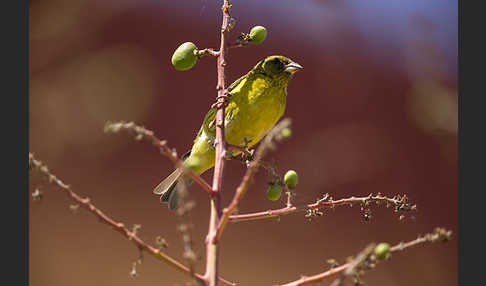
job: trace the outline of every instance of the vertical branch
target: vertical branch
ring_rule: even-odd
[[[224,129],[224,118],[225,108],[228,92],[226,88],[226,84],[225,71],[226,61],[225,57],[227,48],[226,35],[230,18],[229,10],[231,5],[228,0],[224,0],[222,8],[223,12],[223,18],[221,30],[221,41],[219,53],[217,60],[217,73],[218,77],[217,84],[217,101],[216,105],[217,109],[216,118],[216,135],[215,146],[216,150],[214,174],[213,179],[213,187],[214,195],[211,199],[211,210],[208,234],[206,240],[206,270],[205,277],[209,286],[213,286],[217,285],[219,248],[218,244],[213,238],[216,234],[222,212],[221,203],[221,191],[226,150],[225,134]]]

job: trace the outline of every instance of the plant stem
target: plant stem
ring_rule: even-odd
[[[409,203],[406,196],[396,196],[392,198],[387,197],[380,194],[374,195],[371,194],[365,197],[352,197],[343,199],[335,200],[331,198],[322,199],[318,200],[314,203],[307,204],[299,206],[289,205],[287,202],[287,206],[283,208],[252,213],[235,215],[229,216],[229,220],[235,222],[254,220],[273,218],[298,212],[301,212],[311,210],[317,210],[321,208],[332,208],[336,206],[345,205],[353,206],[355,204],[360,205],[368,205],[373,202],[377,203],[381,203],[388,206],[393,206],[395,211],[412,211],[416,210],[416,206]]]
[[[137,125],[133,122],[125,122],[122,121],[118,122],[108,122],[105,126],[104,130],[107,132],[117,133],[121,131],[128,131],[136,134],[135,140],[140,140],[144,139],[149,142],[151,142],[154,146],[158,148],[161,153],[169,158],[174,164],[178,168],[183,168],[185,172],[211,196],[213,195],[213,191],[211,186],[201,177],[193,171],[185,167],[183,162],[177,155],[174,149],[167,147],[167,140],[161,140],[155,136],[153,131],[147,129],[141,126]]]
[[[81,206],[85,208],[97,217],[102,222],[110,226],[124,236],[130,241],[135,244],[140,251],[145,251],[159,260],[163,261],[177,270],[195,277],[199,281],[204,281],[204,276],[196,273],[191,273],[191,269],[173,258],[167,255],[157,248],[150,245],[137,236],[135,232],[128,229],[123,223],[117,222],[94,205],[88,197],[84,198],[73,191],[71,187],[63,182],[49,171],[48,167],[42,162],[36,159],[32,153],[29,153],[29,167],[37,170],[45,176],[50,183],[54,184],[67,194],[69,197]],[[219,278],[220,281],[227,285],[235,285],[235,284],[226,280]]]
[[[221,41],[219,53],[217,60],[217,73],[218,77],[217,84],[217,103],[216,124],[216,137],[215,146],[216,150],[215,165],[212,188],[215,194],[210,198],[211,210],[208,234],[206,238],[206,271],[204,276],[209,286],[216,286],[218,282],[219,246],[218,242],[213,239],[216,234],[222,212],[221,203],[221,190],[223,179],[223,174],[226,151],[226,147],[224,127],[224,118],[226,98],[227,94],[225,72],[226,61],[225,56],[227,48],[226,38],[226,34],[230,16],[229,10],[230,5],[228,0],[224,0],[222,8],[223,12],[223,18],[221,30]]]
[[[281,121],[275,126],[271,129],[257,149],[256,153],[254,158],[249,165],[241,182],[237,189],[233,198],[229,206],[224,209],[222,216],[217,227],[215,235],[213,238],[213,243],[217,243],[222,234],[222,233],[230,219],[231,214],[236,210],[238,205],[248,189],[250,185],[254,175],[257,172],[260,161],[267,149],[271,148],[273,143],[274,138],[277,137],[281,130],[289,126],[291,121],[289,118],[286,118]]]
[[[281,286],[300,286],[318,282],[326,278],[328,278],[340,273],[344,272],[345,275],[349,275],[355,272],[355,268],[360,267],[364,270],[370,270],[374,268],[373,264],[375,264],[381,260],[374,258],[373,262],[366,267],[360,266],[365,260],[373,256],[372,252],[373,248],[363,250],[353,261],[312,276],[302,276],[301,278],[291,282],[283,284],[278,284]],[[433,232],[425,234],[424,236],[420,236],[413,240],[408,242],[401,242],[397,244],[389,249],[390,253],[398,252],[417,245],[430,242],[433,243],[438,241],[445,242],[451,239],[452,235],[452,231],[437,227]],[[343,285],[340,282],[331,284]]]

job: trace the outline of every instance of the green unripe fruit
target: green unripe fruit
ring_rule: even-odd
[[[193,67],[197,61],[198,57],[197,58],[196,53],[197,47],[191,42],[185,42],[176,49],[172,57],[171,61],[174,67],[178,70],[182,71],[187,70]]]
[[[284,177],[284,182],[289,189],[292,189],[297,185],[298,181],[298,177],[297,173],[293,170],[288,170],[290,171],[287,171]]]
[[[201,160],[197,157],[189,157],[184,163],[186,167],[194,171],[198,170],[200,168],[201,164]]]
[[[267,30],[265,27],[261,26],[256,26],[252,28],[249,34],[249,41],[254,43],[257,44],[258,44],[264,41],[267,35]]]
[[[281,132],[282,137],[286,139],[290,137],[292,134],[292,132],[290,128],[284,128]]]
[[[386,258],[389,253],[390,245],[387,243],[380,243],[375,247],[374,252],[377,258],[382,259]]]
[[[282,191],[282,186],[278,185],[271,185],[268,189],[266,194],[268,199],[274,201],[279,199],[281,195]]]

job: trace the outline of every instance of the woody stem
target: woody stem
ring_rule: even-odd
[[[216,234],[220,219],[222,214],[221,201],[221,196],[226,149],[224,125],[224,119],[226,95],[227,91],[226,86],[225,70],[226,62],[225,58],[227,47],[226,38],[226,34],[230,16],[229,10],[230,5],[228,0],[224,0],[223,7],[223,20],[221,30],[221,41],[220,48],[217,59],[217,72],[218,76],[217,85],[217,103],[216,124],[216,136],[215,147],[216,149],[215,164],[212,188],[215,194],[210,198],[211,210],[208,234],[206,238],[206,271],[204,276],[209,286],[216,286],[218,282],[219,244],[214,238]]]

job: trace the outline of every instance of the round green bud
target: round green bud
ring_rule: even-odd
[[[284,128],[281,132],[282,137],[286,139],[290,137],[292,134],[292,130],[289,128]]]
[[[199,157],[195,157],[190,156],[192,157],[187,158],[184,163],[186,167],[194,171],[196,171],[200,168],[201,164],[201,159],[200,161]]]
[[[265,27],[261,26],[256,26],[252,28],[249,34],[249,41],[254,43],[257,44],[258,44],[264,41],[267,35],[267,30]]]
[[[197,47],[191,42],[185,42],[176,49],[172,57],[171,61],[174,67],[178,70],[182,71],[187,70],[193,67],[197,61],[198,57],[197,58],[196,53]]]
[[[267,190],[266,194],[268,199],[274,201],[278,200],[280,198],[282,191],[282,186],[276,184],[274,185],[270,185],[270,186]]]
[[[297,185],[298,181],[298,177],[297,173],[293,170],[288,170],[285,175],[284,178],[284,182],[289,189],[292,189]]]
[[[389,253],[390,245],[387,243],[380,243],[375,247],[374,252],[377,258],[382,259],[386,258]]]

